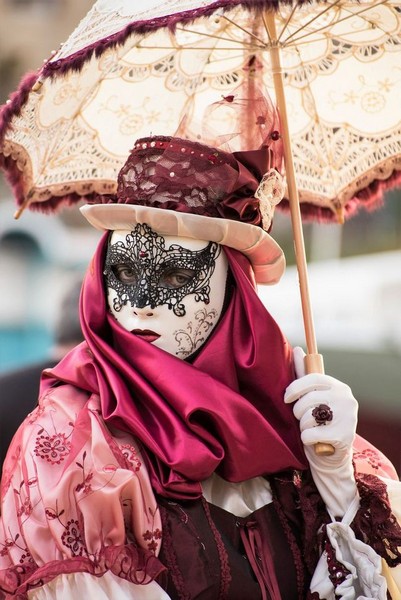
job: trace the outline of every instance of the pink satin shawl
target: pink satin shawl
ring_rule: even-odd
[[[81,324],[86,341],[74,349],[53,369],[45,373],[41,389],[64,382],[100,395],[102,415],[107,424],[134,435],[139,442],[155,492],[168,497],[186,499],[201,496],[200,483],[215,471],[228,481],[239,482],[256,476],[273,474],[290,468],[305,469],[306,462],[299,434],[299,426],[290,407],[283,403],[284,391],[294,377],[291,348],[278,327],[257,296],[252,271],[247,259],[237,251],[224,247],[236,283],[229,304],[215,330],[192,363],[177,358],[124,330],[107,310],[102,270],[108,240],[104,234],[85,277],[81,298]]]

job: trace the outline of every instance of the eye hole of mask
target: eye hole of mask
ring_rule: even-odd
[[[169,267],[163,271],[159,279],[159,286],[165,288],[173,289],[177,289],[182,287],[189,283],[193,278],[195,274],[195,270],[191,269],[180,268],[174,267]]]
[[[136,271],[132,266],[128,264],[123,263],[121,264],[117,264],[112,266],[112,270],[116,278],[122,283],[128,285],[135,285],[138,283],[139,279],[138,275]]]
[[[163,288],[173,289],[177,289],[182,287],[189,283],[193,278],[196,270],[171,266],[163,270],[163,271],[159,278],[158,285]],[[113,265],[112,270],[117,280],[126,285],[138,285],[140,277],[133,266],[125,263]]]

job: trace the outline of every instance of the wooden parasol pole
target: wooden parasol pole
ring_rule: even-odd
[[[307,353],[305,357],[305,369],[307,373],[324,373],[323,359],[322,355],[318,353],[310,299],[308,280],[307,265],[298,191],[295,174],[291,142],[289,131],[286,103],[280,56],[280,50],[277,38],[275,19],[273,11],[267,11],[264,16],[270,39],[270,52],[273,78],[277,104],[282,124],[282,132],[286,176],[288,191],[296,261],[300,292]],[[319,443],[315,445],[315,452],[320,455],[331,455],[335,452],[332,445],[324,443]]]

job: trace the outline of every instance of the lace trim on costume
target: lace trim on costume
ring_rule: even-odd
[[[304,561],[302,557],[299,544],[292,530],[288,516],[293,512],[296,501],[294,497],[294,483],[298,491],[301,483],[301,476],[298,472],[294,472],[293,479],[287,478],[284,476],[279,478],[275,478],[270,481],[272,486],[273,498],[273,503],[279,518],[291,550],[295,566],[298,592],[298,596],[299,600],[303,600],[305,591]]]
[[[306,592],[302,565],[305,564],[311,576],[323,550],[327,551],[330,578],[334,587],[340,584],[347,575],[343,565],[337,563],[334,552],[327,539],[325,527],[330,521],[329,515],[308,471],[302,473],[295,472],[293,478],[287,474],[271,478],[274,505],[283,527],[292,551],[299,584],[299,600],[320,600],[319,594]],[[392,567],[401,564],[401,528],[391,510],[386,486],[376,475],[355,473],[360,499],[360,507],[351,525],[356,537],[368,545]],[[303,522],[303,535],[302,542],[298,543],[291,527],[295,511],[300,513],[300,522]],[[300,545],[304,551],[301,557]],[[297,493],[294,494],[294,485]]]
[[[300,504],[304,526],[304,538],[303,542],[304,560],[308,569],[311,574],[313,573],[322,551],[325,543],[324,526],[330,522],[330,518],[325,505],[314,483],[310,471],[302,473],[296,473],[294,482],[299,491]]]
[[[178,565],[177,556],[175,552],[173,538],[169,526],[168,513],[166,508],[161,503],[160,508],[163,530],[163,555],[167,564],[174,586],[178,595],[179,600],[191,600],[191,596],[187,589],[183,575]],[[222,538],[213,521],[208,504],[204,498],[202,498],[202,504],[207,520],[215,541],[220,563],[220,583],[219,594],[216,600],[225,600],[228,596],[229,589],[231,581],[231,575],[228,557]],[[181,520],[183,520],[188,527],[192,528],[191,520],[179,504],[170,501],[168,503],[171,509],[178,513]],[[199,539],[198,533],[194,529],[194,534],[204,548],[203,544]]]
[[[334,549],[327,536],[326,529],[325,527],[324,537],[325,535],[325,543],[324,548],[326,553],[327,559],[327,563],[329,578],[334,588],[342,584],[345,580],[351,573],[341,562],[337,560],[336,553]]]
[[[227,596],[231,580],[231,575],[228,557],[222,538],[212,519],[208,504],[202,496],[202,503],[209,525],[214,537],[219,556],[221,569],[220,586],[218,600],[224,600]]]
[[[230,154],[196,142],[189,143],[185,140],[179,138],[173,139],[167,136],[157,136],[157,138],[141,138],[135,145],[134,150],[118,174],[118,185],[117,192],[120,202],[135,204],[219,217],[219,204],[233,187],[238,178],[238,166],[234,157]]]
[[[366,543],[374,549],[376,553],[384,559],[391,568],[401,564],[401,527],[391,510],[386,485],[376,475],[355,473],[360,499],[360,507],[351,525],[357,537]]]
[[[174,548],[173,538],[169,527],[169,523],[167,509],[162,504],[159,506],[162,523],[163,533],[163,550],[169,573],[171,576],[173,583],[178,595],[179,600],[192,600],[186,587],[184,579],[180,569],[179,569],[177,557]],[[169,505],[174,506],[174,503],[169,502]]]
[[[26,565],[17,565],[7,570],[7,589],[0,588],[0,592],[13,593],[17,597],[23,597],[28,591],[44,585],[59,575],[80,572],[85,572],[99,577],[110,571],[115,575],[132,583],[141,585],[155,579],[166,569],[154,554],[132,544],[121,546],[105,546],[97,557],[89,558],[81,555],[68,559],[58,560],[49,563],[38,569],[32,558]]]

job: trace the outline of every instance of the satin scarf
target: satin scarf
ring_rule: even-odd
[[[139,441],[155,493],[182,500],[201,496],[201,482],[215,472],[228,481],[237,482],[294,468],[303,470],[307,465],[299,433],[299,427],[290,407],[283,402],[284,391],[294,377],[291,348],[278,327],[257,296],[252,270],[246,257],[232,249],[223,247],[227,255],[234,282],[229,303],[219,323],[192,363],[177,358],[124,330],[108,311],[102,274],[107,243],[107,233],[101,240],[84,279],[80,305],[82,330],[86,341],[75,348],[54,368],[46,373],[42,382],[42,388],[66,382],[100,396],[102,416],[106,424],[132,434]]]

